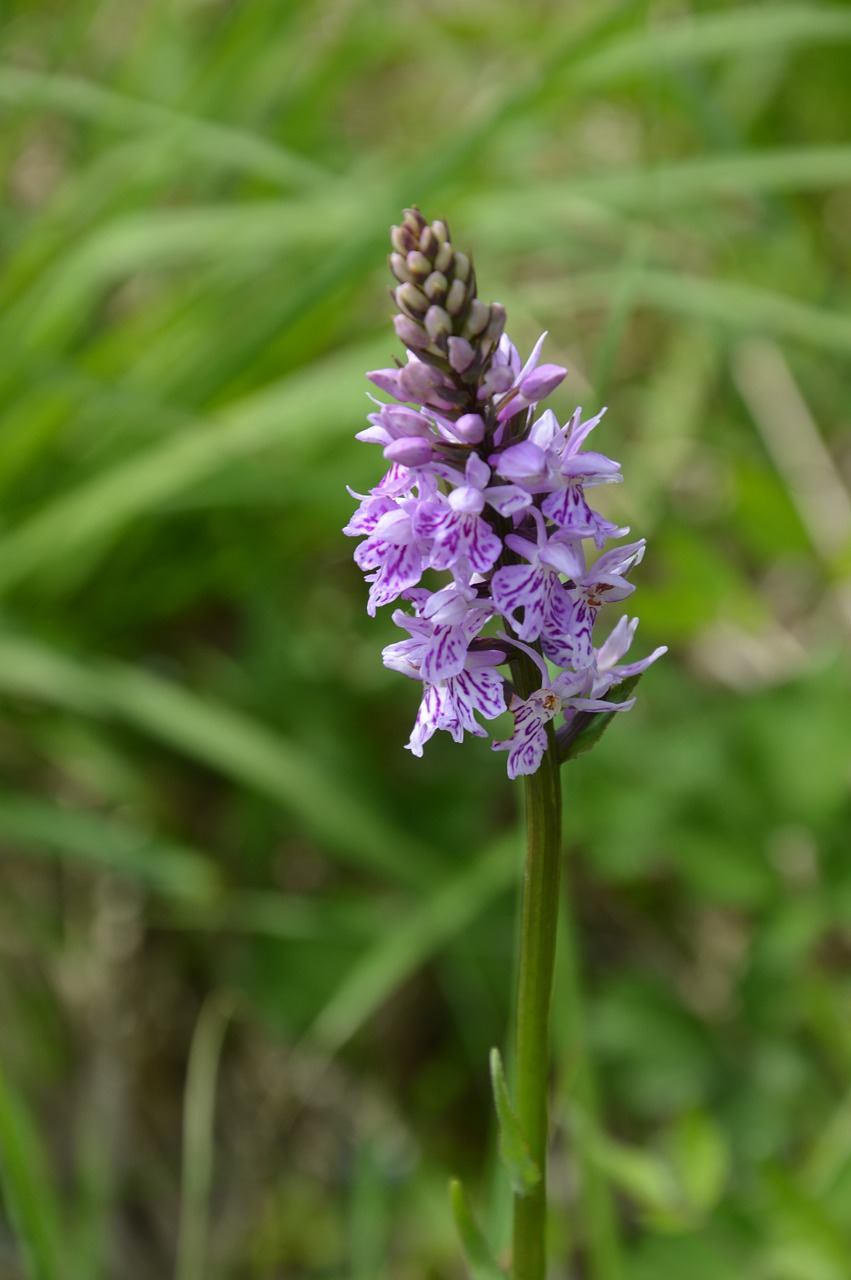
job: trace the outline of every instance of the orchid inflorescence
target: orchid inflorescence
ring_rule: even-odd
[[[566,378],[566,368],[540,362],[543,334],[525,364],[504,331],[505,309],[479,301],[471,259],[453,248],[445,220],[429,224],[415,207],[391,233],[396,332],[408,350],[407,362],[366,376],[396,403],[379,403],[358,439],[382,445],[390,470],[362,501],[344,533],[364,537],[354,556],[370,584],[368,612],[401,598],[412,608],[394,610],[393,622],[409,635],[383,649],[384,664],[422,683],[422,700],[408,747],[418,757],[435,730],[444,729],[460,742],[465,732],[487,737],[476,716],[492,721],[507,709],[514,713],[514,734],[492,746],[507,751],[509,777],[535,773],[548,746],[547,723],[563,715],[562,735],[587,714],[629,709],[635,700],[610,701],[605,696],[624,681],[636,676],[665,651],[662,647],[638,662],[622,663],[638,623],[622,617],[599,648],[592,644],[592,631],[601,604],[623,600],[635,589],[625,576],[643,557],[644,539],[603,551],[606,541],[629,533],[588,506],[585,489],[622,480],[618,462],[581,447],[606,410],[584,420],[578,408],[563,426],[549,408],[537,416],[537,406]],[[524,699],[512,691],[506,708],[506,676],[498,669],[525,654],[540,671],[541,686]],[[452,576],[435,588],[419,585],[429,569]],[[586,542],[601,553],[589,566]]]

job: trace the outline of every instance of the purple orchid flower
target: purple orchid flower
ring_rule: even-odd
[[[426,685],[413,731],[407,746],[415,756],[422,756],[423,745],[439,728],[448,731],[456,742],[461,742],[465,731],[479,737],[487,737],[487,732],[475,718],[477,713],[488,719],[494,719],[506,710],[502,674],[479,660],[484,655],[470,654],[465,669],[455,676],[435,685]]]
[[[396,609],[393,615],[394,624],[409,632],[410,639],[393,643],[383,650],[384,664],[413,678],[433,684],[459,674],[467,662],[469,644],[493,613],[492,604],[478,600],[474,591],[454,584],[433,594],[422,588],[406,591],[405,596],[415,604],[415,616]],[[491,664],[503,660],[503,654],[495,651],[488,655]]]
[[[514,732],[510,738],[492,743],[492,750],[508,750],[508,774],[510,778],[536,772],[548,746],[547,723],[560,714],[572,713],[578,710],[595,711],[628,710],[634,705],[634,699],[621,703],[610,703],[598,697],[590,696],[592,681],[589,672],[564,671],[552,678],[545,663],[538,653],[527,645],[514,641],[515,646],[524,651],[532,658],[542,675],[542,686],[524,700],[513,694],[508,707],[514,716]]]
[[[427,226],[418,211],[407,211],[404,223],[392,231],[397,333],[407,348],[407,363],[366,375],[393,403],[377,402],[358,438],[381,446],[390,468],[368,495],[353,494],[360,502],[344,533],[364,539],[354,554],[370,585],[368,612],[403,598],[413,609],[396,608],[392,619],[407,635],[384,649],[384,664],[423,684],[422,700],[408,747],[417,756],[438,728],[460,741],[466,732],[486,737],[481,721],[493,719],[506,709],[501,667],[521,650],[532,658],[541,672],[542,685],[526,700],[513,695],[514,733],[493,746],[507,752],[510,777],[535,772],[548,745],[547,723],[556,716],[628,707],[607,702],[604,694],[627,677],[641,673],[665,651],[662,647],[637,662],[623,662],[637,625],[622,618],[597,650],[592,631],[602,605],[623,600],[635,590],[626,576],[644,554],[643,540],[605,551],[606,542],[629,533],[589,506],[586,490],[622,480],[619,463],[583,446],[606,410],[584,420],[578,408],[564,426],[549,409],[534,417],[537,405],[564,380],[566,369],[542,362],[543,334],[525,362],[504,331],[505,309],[479,301],[471,261],[453,249],[445,222]],[[513,633],[493,641],[482,633],[497,616]],[[450,574],[450,580],[421,586],[424,574]],[[599,554],[589,568],[586,542]],[[545,658],[560,669],[551,679]]]
[[[559,532],[548,537],[542,514],[535,508],[531,508],[537,524],[537,546],[521,536],[510,533],[505,540],[507,546],[528,561],[528,565],[506,565],[496,570],[491,581],[492,596],[499,612],[509,619],[519,638],[525,641],[536,641],[545,628],[557,625],[558,619],[554,614],[561,585],[561,575],[570,572],[576,562],[576,553],[571,543]],[[520,609],[524,611],[522,618],[517,616]]]
[[[474,452],[468,458],[464,479],[443,499],[421,504],[414,519],[418,537],[431,540],[430,567],[440,570],[450,569],[462,559],[467,560],[475,573],[484,574],[491,569],[502,552],[502,542],[488,521],[481,516],[486,504],[485,487],[490,476],[490,469]],[[443,475],[457,476],[450,468],[442,468]]]
[[[546,335],[546,331],[538,340],[529,358],[518,374],[514,385],[510,392],[501,402],[497,414],[497,421],[502,422],[525,409],[532,408],[541,400],[545,399],[567,376],[567,369],[554,364],[537,364]]]

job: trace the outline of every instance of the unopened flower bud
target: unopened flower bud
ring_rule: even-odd
[[[429,346],[429,340],[422,327],[407,315],[396,315],[393,319],[394,326],[397,336],[406,346],[415,351],[423,350]]]
[[[366,372],[366,377],[381,390],[398,400],[402,398],[399,383],[399,371],[394,369],[385,369]]]
[[[559,386],[567,374],[567,369],[553,364],[545,364],[539,366],[528,375],[520,385],[521,394],[525,400],[535,403],[548,397],[555,388]]]
[[[384,455],[389,461],[413,468],[423,466],[431,461],[433,454],[432,444],[427,440],[419,437],[408,437],[394,440],[384,448]]]
[[[454,273],[455,277],[465,283],[468,281],[472,269],[472,265],[469,258],[463,252],[456,252],[454,255]]]
[[[447,242],[450,238],[449,230],[447,224],[442,220],[436,220],[431,224],[433,232],[441,246]]]
[[[413,234],[412,230],[403,223],[401,227],[394,227],[390,228],[390,242],[397,253],[410,253],[412,249],[416,247],[418,237]]]
[[[463,414],[452,425],[452,432],[459,441],[472,445],[480,443],[483,439],[485,434],[485,423],[479,414]]]
[[[436,270],[446,273],[451,266],[455,256],[451,243],[448,240],[442,243],[434,259],[434,266]]]
[[[410,228],[414,235],[418,238],[427,224],[424,216],[416,206],[404,210],[404,215],[403,224]]]
[[[430,259],[416,248],[407,254],[406,263],[408,269],[414,279],[421,280],[427,277],[432,271],[432,264]]]
[[[448,313],[440,306],[433,305],[428,308],[424,322],[427,333],[435,342],[447,338],[452,332],[452,320]]]
[[[391,271],[394,276],[400,283],[413,282],[414,278],[407,265],[405,256],[395,252],[390,255],[388,259]]]
[[[468,292],[466,286],[462,281],[456,279],[451,282],[445,303],[445,309],[454,317],[458,317],[467,305],[468,297]]]
[[[400,398],[411,402],[443,409],[456,409],[456,391],[438,370],[416,359],[410,362],[399,371]],[[423,342],[426,335],[422,335]]]
[[[477,298],[473,298],[470,307],[468,317],[465,323],[463,333],[468,338],[475,338],[484,331],[490,319],[490,309]],[[403,288],[408,286],[399,286]]]
[[[426,226],[420,236],[419,244],[422,252],[432,260],[439,246],[438,240],[430,226]]]
[[[448,282],[446,276],[440,272],[434,270],[425,281],[422,287],[424,292],[429,299],[435,302],[440,302],[445,297],[448,287]]]
[[[462,374],[469,368],[475,358],[475,350],[467,340],[456,336],[450,336],[448,340],[448,351],[450,364],[454,372]]]
[[[421,318],[429,309],[429,301],[425,294],[412,283],[403,283],[395,291],[394,296],[398,306],[410,316],[415,319]]]
[[[514,376],[510,368],[506,366],[492,366],[485,374],[481,384],[481,389],[487,397],[505,393],[513,386]]]
[[[495,303],[490,306],[490,314],[487,327],[481,339],[489,343],[494,343],[498,342],[504,330],[506,318],[506,313],[504,308],[500,303]]]

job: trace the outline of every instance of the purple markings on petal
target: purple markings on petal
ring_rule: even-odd
[[[502,550],[502,542],[485,520],[474,514],[469,514],[448,507],[437,516],[432,509],[428,509],[426,521],[419,524],[417,528],[429,529],[433,542],[429,563],[432,568],[440,570],[450,569],[461,559],[468,560],[474,572],[482,574],[488,572],[496,562]]]
[[[368,611],[371,617],[375,615],[376,609],[397,599],[403,591],[419,582],[423,569],[422,556],[415,544],[397,545],[386,544],[377,573],[373,577],[368,602]]]
[[[372,534],[380,518],[396,507],[394,499],[382,495],[371,496],[364,499],[347,526],[342,530],[348,536],[362,536]]]
[[[623,536],[629,529],[625,527],[619,527],[607,520],[589,506],[585,499],[581,483],[572,480],[563,490],[550,494],[542,504],[541,512],[572,537],[583,538],[592,537],[597,548],[601,549],[609,538]]]
[[[489,668],[474,671],[464,671],[440,684],[425,686],[422,700],[408,748],[417,756],[421,755],[423,745],[439,728],[448,731],[456,742],[460,742],[465,731],[482,738],[488,735],[475,718],[478,713],[487,719],[493,719],[506,709],[501,674]]]
[[[462,629],[451,626],[437,626],[434,630],[430,643],[425,651],[421,669],[423,679],[431,684],[458,674],[462,669],[467,655],[467,641]]]
[[[486,736],[485,731],[475,722],[474,715],[479,712],[485,719],[494,719],[506,710],[503,681],[502,674],[491,668],[485,668],[477,670],[464,670],[450,682],[457,706],[466,726],[470,731],[480,736]]]
[[[457,726],[457,717],[451,728],[446,713],[447,693],[445,687],[429,685],[425,687],[413,730],[407,746],[417,758],[422,756],[424,743],[430,739],[438,728],[449,728],[455,738],[454,726]],[[456,736],[456,741],[462,740]]]
[[[539,565],[512,565],[502,567],[494,574],[491,585],[494,602],[502,614],[510,620],[520,640],[533,641],[537,639],[544,624],[549,594],[547,587],[550,573]],[[523,619],[519,619],[516,614],[522,608],[524,613]]]
[[[514,696],[509,707],[514,716],[514,731],[511,738],[491,744],[494,750],[509,750],[507,765],[509,778],[531,774],[537,771],[548,745],[548,739],[545,725],[557,712],[560,705],[557,699],[547,698],[545,690],[541,690],[525,701]]]

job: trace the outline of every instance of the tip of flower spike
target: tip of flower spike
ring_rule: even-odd
[[[424,361],[441,370],[458,388],[469,408],[474,397],[470,390],[486,371],[503,335],[506,313],[500,304],[485,305],[477,296],[475,271],[470,257],[453,246],[447,221],[440,218],[429,225],[416,205],[405,210],[402,222],[391,229],[391,251],[388,261],[397,285],[391,292],[400,312],[394,320],[397,334],[406,347]]]

